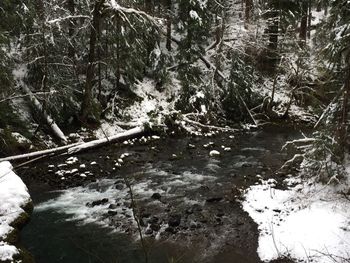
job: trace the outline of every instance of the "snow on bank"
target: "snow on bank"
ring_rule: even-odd
[[[249,188],[245,195],[245,200],[243,203],[243,207],[258,225],[259,233],[259,239],[258,254],[262,261],[269,261],[284,256],[290,257],[301,262],[315,262],[319,263],[344,262],[350,259],[350,202],[337,195],[331,186],[324,186],[316,184],[312,186],[299,184],[288,190],[283,190],[275,189],[273,184],[271,185],[265,181],[260,185],[256,185]]]
[[[14,229],[11,224],[21,216],[21,214],[25,212],[21,207],[23,207],[31,201],[27,188],[20,178],[12,171],[12,165],[7,161],[5,162],[0,162],[0,261],[12,260],[14,256],[19,253],[18,249],[14,246],[10,244],[6,243],[5,239]]]

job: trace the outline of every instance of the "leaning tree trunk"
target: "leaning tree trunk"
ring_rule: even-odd
[[[81,109],[81,113],[80,117],[82,122],[87,123],[89,118],[89,117],[93,117],[93,101],[92,92],[94,76],[95,57],[95,53],[97,41],[98,33],[100,25],[101,15],[101,9],[105,0],[97,0],[94,5],[92,22],[90,34],[89,52],[88,59],[88,64],[86,72],[86,79],[84,95],[82,104]]]
[[[41,104],[35,96],[27,86],[23,85],[22,87],[25,93],[28,94],[28,95],[34,106],[43,116],[47,124],[50,128],[52,132],[62,143],[66,144],[67,142],[67,140],[64,134],[61,130],[57,125],[50,115],[46,112]]]

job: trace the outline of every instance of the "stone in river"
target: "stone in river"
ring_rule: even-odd
[[[150,225],[150,228],[154,231],[159,231],[160,230],[160,226],[161,225],[154,223]]]
[[[107,214],[110,216],[114,216],[118,214],[117,211],[113,210],[108,210]]]
[[[161,194],[159,193],[154,193],[151,197],[152,199],[159,200],[161,199]]]
[[[207,197],[206,202],[211,203],[215,202],[219,202],[223,200],[223,197],[219,196],[216,196],[212,197],[208,198]]]
[[[177,214],[173,214],[175,215],[170,215],[169,219],[168,220],[168,225],[171,227],[176,227],[180,225],[181,221],[181,215]]]
[[[90,203],[87,203],[86,206],[91,207],[102,205],[106,204],[109,200],[106,198],[102,198],[104,199],[94,201]]]

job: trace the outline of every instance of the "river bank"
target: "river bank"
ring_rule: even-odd
[[[20,230],[23,228],[28,221],[33,210],[33,204],[27,188],[20,178],[14,173],[12,165],[8,162],[0,162],[0,262],[4,263],[17,262],[24,262],[28,263],[33,262],[33,260],[26,250],[20,246],[19,241]]]

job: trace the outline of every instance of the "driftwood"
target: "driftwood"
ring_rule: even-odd
[[[22,85],[22,87],[25,93],[28,94],[29,97],[31,101],[38,111],[41,112],[47,123],[53,133],[62,143],[67,144],[67,140],[64,134],[61,130],[57,125],[50,115],[44,110],[41,104],[36,97],[26,85]]]
[[[0,162],[5,161],[11,161],[27,159],[38,158],[47,156],[51,155],[66,154],[73,154],[91,149],[97,148],[103,146],[107,144],[126,140],[140,136],[145,133],[145,127],[137,127],[132,129],[131,129],[113,136],[107,137],[103,139],[94,140],[89,142],[80,142],[68,145],[46,150],[33,152],[26,154],[19,155],[2,158],[1,157]]]

